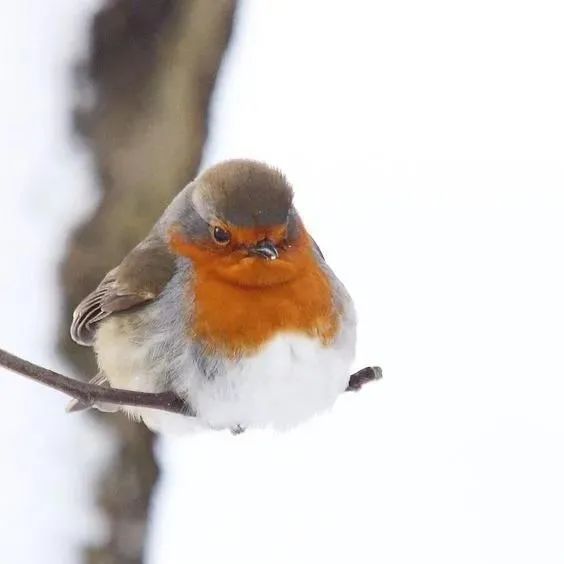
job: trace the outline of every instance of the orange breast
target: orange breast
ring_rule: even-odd
[[[208,346],[230,357],[251,354],[281,332],[295,332],[318,338],[325,345],[332,343],[338,329],[338,316],[333,302],[331,288],[326,275],[320,268],[309,249],[304,249],[300,254],[300,271],[297,277],[279,284],[259,286],[238,285],[220,276],[216,272],[195,264],[195,274],[190,290],[194,292],[195,308],[192,335]],[[256,264],[258,278],[265,268],[275,266],[259,259]],[[246,277],[250,267],[246,266]]]

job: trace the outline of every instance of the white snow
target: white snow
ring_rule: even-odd
[[[47,2],[4,3],[0,9],[0,57],[3,79],[0,94],[0,149],[2,156],[0,179],[0,237],[1,259],[0,284],[0,347],[50,368],[69,371],[53,353],[61,313],[57,271],[70,228],[94,203],[90,168],[85,156],[71,142],[71,66],[86,46],[86,26],[97,1],[54,0]],[[103,532],[102,524],[92,508],[95,472],[111,447],[99,429],[86,417],[69,417],[64,411],[65,397],[0,368],[0,394],[4,402],[0,415],[0,443],[2,450],[0,469],[0,543],[3,562],[17,564],[76,563],[83,543],[97,540]]]
[[[357,367],[378,363],[384,368],[384,380],[341,399],[332,412],[290,433],[251,432],[234,438],[226,433],[163,440],[160,451],[165,470],[154,511],[149,563],[285,563],[337,562],[372,563],[561,563],[564,552],[564,412],[561,408],[564,390],[564,274],[561,255],[564,238],[564,90],[561,66],[564,41],[560,3],[549,1],[516,3],[500,0],[471,2],[314,2],[248,0],[241,3],[237,28],[215,101],[207,164],[237,156],[263,159],[282,168],[294,183],[299,208],[328,260],[355,297],[360,320]]]

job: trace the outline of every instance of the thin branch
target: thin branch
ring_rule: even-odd
[[[0,365],[6,368],[45,385],[60,391],[88,405],[98,402],[103,402],[121,405],[153,408],[188,415],[193,415],[193,410],[172,392],[150,393],[105,387],[80,381],[60,374],[27,361],[0,349]]]
[[[172,392],[152,393],[142,392],[106,387],[80,381],[39,366],[0,349],[0,365],[8,369],[66,394],[79,401],[88,405],[101,402],[120,405],[151,408],[191,416],[196,415],[190,405],[182,400]],[[378,367],[366,367],[351,375],[346,391],[358,391],[368,382],[380,379],[383,371]]]
[[[351,375],[349,379],[349,384],[345,391],[358,391],[367,383],[381,379],[383,376],[382,368],[378,367],[366,367]]]

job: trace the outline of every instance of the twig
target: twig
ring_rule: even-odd
[[[66,394],[79,401],[88,405],[101,402],[119,405],[151,408],[192,416],[196,415],[190,405],[182,400],[172,392],[152,393],[142,392],[106,387],[80,381],[39,366],[0,349],[0,365],[6,368]],[[366,367],[351,375],[346,391],[359,391],[365,383],[382,378],[382,370],[378,367]]]
[[[349,379],[349,384],[345,391],[358,391],[367,383],[380,379],[384,376],[381,367],[366,367],[351,375]]]
[[[113,388],[109,388],[76,380],[29,362],[0,349],[0,365],[6,368],[64,393],[88,405],[98,402],[103,402],[121,405],[153,408],[188,415],[193,415],[192,409],[172,392],[150,393]]]

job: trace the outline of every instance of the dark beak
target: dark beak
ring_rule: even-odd
[[[259,256],[265,259],[270,260],[274,260],[278,258],[279,254],[277,249],[275,245],[269,239],[265,239],[249,249],[249,254]]]

